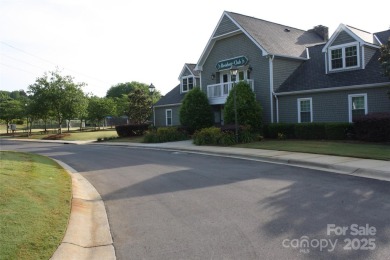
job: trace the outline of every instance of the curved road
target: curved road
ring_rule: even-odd
[[[73,145],[1,141],[1,149],[39,153],[63,161],[78,171],[94,185],[104,200],[118,259],[390,259],[390,191],[388,182],[359,178],[314,170],[247,160],[138,148],[95,145]]]

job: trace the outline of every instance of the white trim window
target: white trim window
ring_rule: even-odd
[[[299,98],[298,100],[297,98],[298,112],[298,123],[311,122],[313,122],[313,113],[312,102],[312,98]]]
[[[330,47],[328,53],[328,57],[329,61],[328,63],[330,68],[328,69],[331,71],[335,71],[345,69],[356,68],[360,66],[360,56],[359,47],[358,43],[354,43],[352,44],[346,44]]]
[[[354,94],[348,95],[348,102],[349,110],[348,108],[349,116],[349,122],[352,122],[357,118],[368,113],[367,99],[367,95],[368,94],[365,93],[361,94]]]
[[[181,91],[182,93],[187,92],[190,90],[192,90],[194,86],[194,77],[192,76],[188,76],[186,77],[182,77],[181,84]]]
[[[172,109],[167,109],[165,110],[166,120],[166,126],[172,126]]]

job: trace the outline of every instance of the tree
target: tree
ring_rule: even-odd
[[[384,71],[384,75],[390,78],[390,39],[389,37],[387,44],[383,44],[380,48],[380,56],[379,60],[382,66]]]
[[[146,122],[151,116],[151,110],[152,98],[150,94],[143,89],[141,88],[135,88],[128,94],[129,104],[129,108],[128,113],[129,121],[134,124],[141,124]]]
[[[8,128],[9,124],[13,119],[22,118],[23,116],[23,112],[24,110],[22,104],[19,100],[8,99],[6,100],[2,100],[0,103],[0,119],[4,120],[7,126],[7,134],[9,133]]]
[[[388,44],[383,44],[380,49],[380,56],[379,61],[381,64],[384,71],[384,75],[390,78],[390,36],[387,43]],[[388,92],[388,96],[390,99],[390,89]]]
[[[256,100],[254,92],[251,89],[248,83],[242,81],[237,83],[230,92],[225,104],[224,115],[224,120],[226,124],[235,124],[234,94],[236,93],[236,103],[238,122],[239,125],[246,125],[251,126],[252,130],[259,131],[262,125],[262,110],[260,104]]]
[[[81,87],[85,85],[84,83],[73,83],[73,77],[69,76],[62,76],[58,70],[46,73],[41,77],[36,79],[36,82],[32,85],[29,86],[29,91],[34,95],[39,93],[41,101],[45,102],[48,106],[48,107],[55,117],[59,126],[59,133],[62,133],[62,125],[63,121],[67,115],[74,114],[74,111],[77,110],[77,103],[73,101],[73,95],[79,95],[79,93],[82,93]]]
[[[188,127],[188,130],[191,132],[204,128],[209,127],[213,125],[213,116],[212,109],[208,101],[207,95],[204,92],[203,93],[199,87],[195,87],[185,95],[184,99],[180,108],[180,123],[184,126]]]
[[[63,116],[67,121],[68,133],[70,130],[70,120],[77,118],[79,119],[84,115],[86,114],[87,107],[88,103],[86,101],[86,97],[83,91],[79,88],[72,86],[73,87],[68,86],[68,88],[63,98],[66,100],[66,101],[63,112]]]
[[[91,96],[89,100],[88,105],[88,118],[92,120],[96,121],[100,129],[100,124],[101,122],[105,117],[114,115],[116,110],[115,103],[112,98],[100,98],[95,96]]]

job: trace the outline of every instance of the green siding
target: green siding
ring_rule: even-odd
[[[202,90],[206,92],[208,84],[209,85],[218,83],[219,78],[217,72],[216,66],[217,62],[231,58],[241,56],[246,56],[249,60],[249,64],[253,69],[251,73],[250,78],[254,80],[256,97],[260,102],[263,108],[263,118],[264,122],[270,122],[270,108],[269,69],[269,63],[267,58],[262,55],[261,51],[248,37],[243,34],[239,34],[234,36],[217,41],[214,45],[203,65],[202,80],[201,84]],[[215,73],[217,76],[215,80],[211,80],[211,73]]]
[[[227,16],[224,16],[221,21],[213,36],[214,37],[222,35],[239,29]]]
[[[337,91],[318,93],[283,96],[279,96],[279,122],[292,123],[298,123],[297,106],[297,98],[312,98],[313,106],[313,122],[348,122],[349,118],[348,103],[348,95],[353,94],[360,94],[367,93],[368,113],[377,112],[390,112],[390,103],[387,94],[388,88],[384,87],[377,88],[373,88],[352,90]]]
[[[331,46],[335,46],[348,43],[355,42],[357,41],[354,38],[344,31],[341,31],[338,35],[334,40]]]
[[[173,126],[177,126],[180,125],[180,120],[179,116],[180,106],[167,106],[165,107],[155,107],[155,125],[158,127],[166,126],[166,110],[168,109],[172,109],[172,124]]]
[[[376,52],[378,50],[373,48],[367,47],[366,46],[362,48],[364,48],[365,55],[364,60],[366,66],[368,63],[374,55]]]

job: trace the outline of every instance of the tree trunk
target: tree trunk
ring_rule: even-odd
[[[68,131],[69,133],[70,131],[70,121],[69,119],[67,123]]]
[[[6,121],[7,129],[7,135],[9,132],[9,128],[10,126],[9,121]]]
[[[80,132],[82,132],[82,124],[83,120],[81,118],[80,121],[80,130],[79,128]]]

